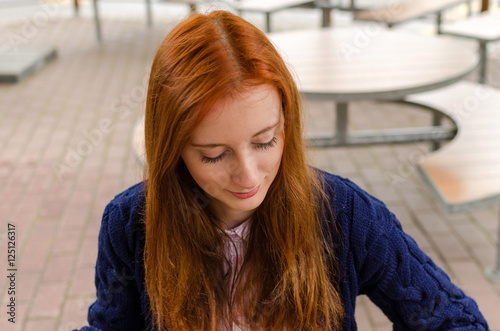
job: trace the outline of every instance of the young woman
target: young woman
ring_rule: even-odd
[[[152,66],[147,99],[145,128],[147,169],[144,181],[117,195],[105,209],[101,228],[96,273],[97,300],[89,308],[89,326],[81,330],[357,330],[354,315],[356,295],[367,294],[393,322],[395,330],[487,330],[488,326],[474,301],[453,284],[445,273],[432,262],[402,230],[400,224],[382,203],[348,180],[310,167],[306,165],[299,94],[290,73],[275,49],[262,32],[239,17],[220,11],[189,18],[173,29],[160,46]]]

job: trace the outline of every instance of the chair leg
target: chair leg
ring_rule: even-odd
[[[331,25],[331,9],[329,8],[323,8],[322,11],[322,27],[330,27]]]
[[[434,110],[433,117],[433,121],[432,125],[436,127],[441,127],[442,123],[443,114],[441,112],[435,111]],[[432,143],[431,148],[433,152],[441,147],[441,142],[438,140],[433,140]]]
[[[479,53],[480,59],[479,64],[480,62],[479,69],[479,83],[481,84],[485,84],[486,82],[487,59],[487,45],[485,41],[480,41],[479,44]]]

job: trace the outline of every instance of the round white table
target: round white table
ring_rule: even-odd
[[[468,40],[459,40],[445,36],[423,36],[404,31],[384,29],[375,25],[364,25],[357,27],[341,27],[303,31],[293,31],[268,34],[280,52],[294,74],[300,91],[306,98],[318,100],[331,100],[337,104],[336,136],[315,138],[310,140],[313,146],[323,147],[339,145],[352,145],[397,142],[406,142],[447,139],[455,134],[438,126],[437,117],[433,126],[426,128],[414,128],[385,131],[348,133],[348,103],[352,101],[367,100],[401,100],[407,95],[426,91],[452,84],[464,78],[476,68],[478,61],[475,44]]]

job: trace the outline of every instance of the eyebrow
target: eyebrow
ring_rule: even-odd
[[[252,136],[252,138],[256,137],[271,130],[275,128],[280,124],[280,120],[278,120],[278,122],[261,130]],[[214,148],[223,146],[227,146],[224,144],[191,144],[191,146],[196,147],[210,148]]]

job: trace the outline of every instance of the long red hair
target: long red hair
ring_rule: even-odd
[[[341,329],[343,313],[341,299],[335,283],[337,276],[335,257],[326,242],[319,216],[324,195],[318,175],[306,165],[300,97],[296,86],[283,60],[265,35],[253,25],[230,13],[217,11],[205,15],[196,15],[180,23],[168,35],[158,49],[152,67],[148,90],[145,121],[146,155],[146,200],[145,281],[151,307],[152,319],[159,330],[214,330],[230,326],[234,322],[252,330],[308,330]],[[264,200],[252,217],[247,250],[237,283],[233,289],[234,297],[230,294],[228,273],[223,273],[225,232],[220,229],[204,192],[194,182],[181,158],[181,153],[195,129],[218,100],[236,95],[248,87],[265,84],[275,87],[281,97],[285,121],[285,140],[280,169]],[[232,314],[234,308],[244,317],[238,322]]]

